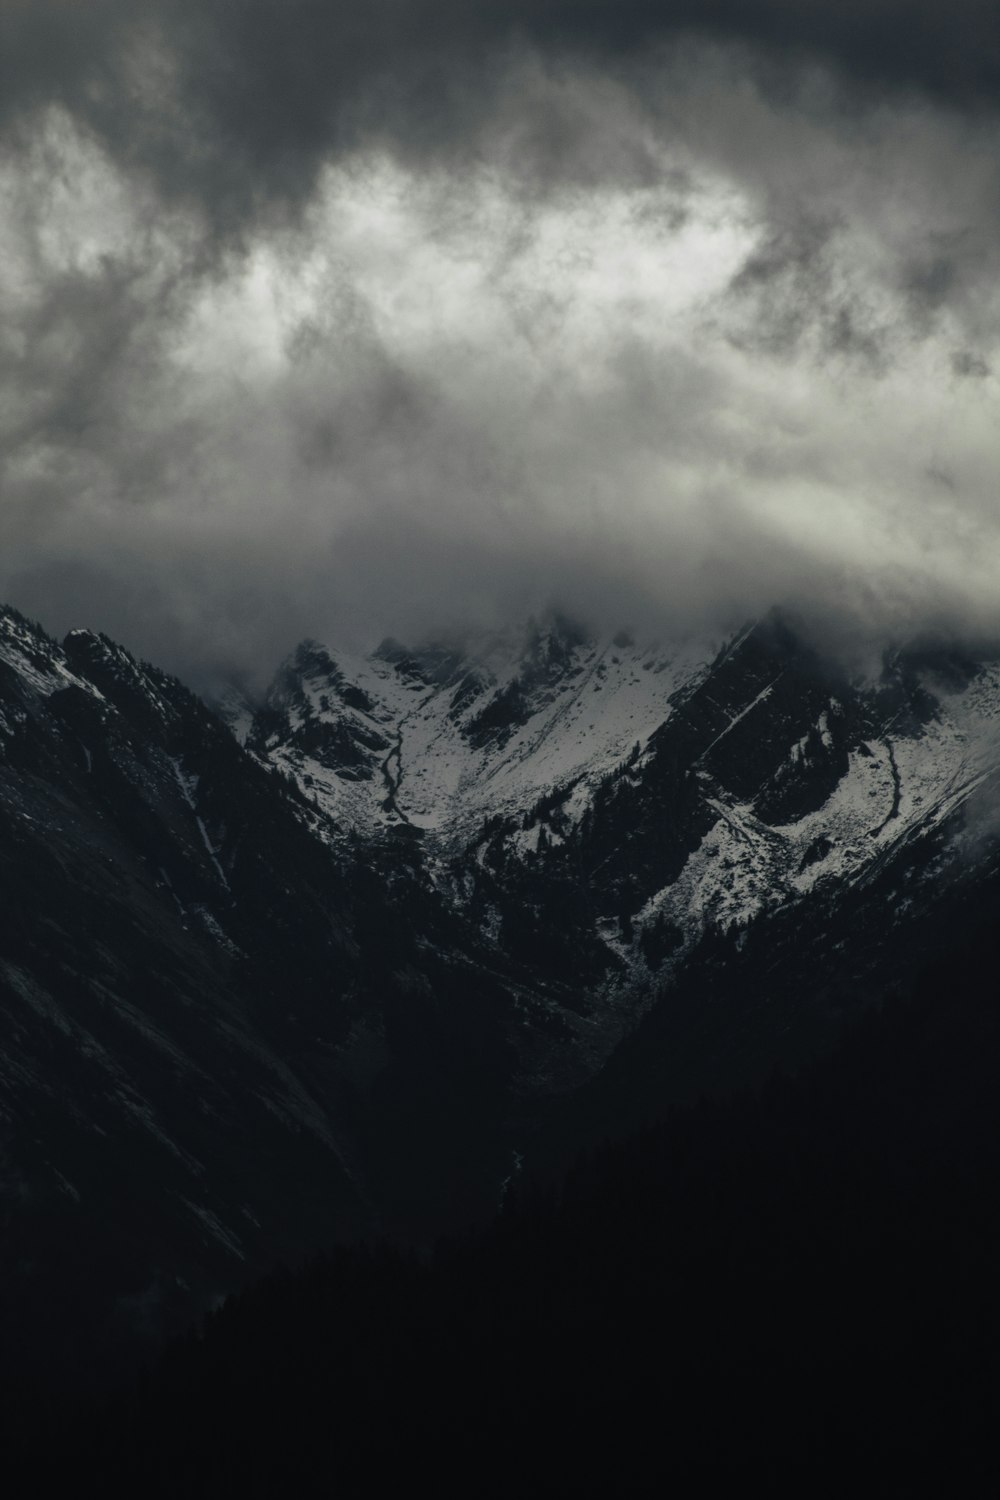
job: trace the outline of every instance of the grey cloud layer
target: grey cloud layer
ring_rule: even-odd
[[[988,5],[747,3],[497,3],[385,0],[360,8],[308,0],[0,0],[0,157],[6,213],[0,227],[0,590],[59,629],[86,619],[193,675],[270,664],[300,634],[409,629],[536,608],[550,598],[615,620],[723,620],[781,599],[903,630],[931,615],[990,626],[990,569],[1000,558],[994,490],[1000,241],[997,26]],[[680,297],[674,283],[716,259],[717,275]]]
[[[218,229],[233,230],[268,209],[292,209],[307,199],[329,154],[378,136],[408,151],[467,151],[476,123],[493,112],[498,77],[519,45],[540,49],[547,59],[629,71],[659,42],[690,34],[755,47],[759,66],[813,57],[837,67],[847,88],[918,90],[960,109],[991,108],[1000,101],[1000,29],[992,0],[842,0],[832,6],[810,0],[476,0],[371,0],[363,7],[327,0],[86,0],[5,0],[0,9],[0,124],[29,131],[37,109],[55,103],[73,113],[121,162],[147,172],[170,200],[197,204]],[[541,119],[535,149],[556,159],[568,143],[559,136],[565,122]],[[781,67],[768,80],[779,95],[796,85]]]

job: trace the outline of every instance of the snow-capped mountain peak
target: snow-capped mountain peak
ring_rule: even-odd
[[[434,642],[412,651],[388,640],[368,657],[346,655],[309,641],[302,643],[280,670],[246,740],[251,747],[292,773],[339,827],[367,832],[405,822],[451,845],[488,817],[520,811],[544,792],[573,779],[599,780],[656,730],[670,713],[670,697],[705,665],[706,646],[699,642],[671,651],[637,643],[624,633],[599,639],[557,617],[541,623],[531,620],[524,629],[482,636],[459,647]]]
[[[513,630],[411,650],[390,639],[369,656],[351,655],[305,641],[282,667],[247,736],[250,749],[293,776],[327,820],[330,838],[376,839],[405,826],[420,837],[426,869],[501,943],[530,886],[540,913],[558,895],[559,909],[620,974],[644,973],[658,947],[648,934],[669,929],[690,945],[705,929],[742,926],[764,912],[866,879],[949,821],[1000,766],[1000,667],[942,648],[888,652],[881,670],[861,681],[823,659],[775,613],[723,641],[642,642],[626,631],[599,637],[555,614]]]

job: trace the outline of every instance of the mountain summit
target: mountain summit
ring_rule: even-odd
[[[938,646],[886,652],[880,671],[859,679],[828,663],[775,613],[723,642],[642,643],[627,632],[597,638],[559,616],[455,647],[437,644],[411,651],[387,641],[368,657],[352,657],[307,641],[290,657],[240,736],[254,756],[292,776],[325,819],[325,838],[375,841],[406,827],[418,839],[428,876],[488,932],[522,921],[527,888],[545,888],[565,921],[568,907],[586,949],[603,946],[607,967],[654,972],[665,925],[688,945],[708,928],[739,927],[822,889],[832,898],[936,839],[945,862],[968,858],[971,846],[964,806],[975,825],[1000,767],[1000,663]],[[550,909],[543,893],[537,903],[543,924]]]

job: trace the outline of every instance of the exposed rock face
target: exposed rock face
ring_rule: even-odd
[[[741,926],[822,889],[829,899],[946,829],[957,837],[963,804],[991,787],[1000,763],[1000,666],[938,647],[889,655],[876,678],[854,681],[822,660],[775,615],[722,644],[642,645],[626,634],[597,641],[559,618],[468,645],[407,652],[393,642],[361,661],[304,646],[283,669],[247,741],[261,756],[291,773],[327,816],[330,842],[347,835],[375,844],[401,823],[419,832],[421,865],[449,903],[510,956],[552,969],[591,989],[602,975],[647,979],[658,970],[651,933],[667,923],[681,938],[670,946],[672,962],[709,930]]]

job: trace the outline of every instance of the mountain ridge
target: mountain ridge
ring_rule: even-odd
[[[9,1317],[52,1317],[52,1341],[84,1350],[101,1320],[163,1328],[271,1263],[366,1233],[387,1234],[421,1245],[493,1213],[519,1160],[559,1161],[602,1120],[613,1133],[634,1126],[635,1113],[757,1080],[831,1045],[844,1018],[903,977],[970,905],[992,901],[997,881],[1000,666],[937,642],[894,653],[875,674],[853,679],[774,615],[718,643],[652,647],[623,632],[598,639],[559,617],[473,643],[409,649],[389,640],[362,662],[309,641],[290,657],[262,705],[224,704],[230,729],[186,688],[102,635],[76,630],[61,645],[14,611],[0,611],[0,963],[0,1107]],[[89,1324],[69,1334],[44,1308],[67,1236],[80,1248],[73,1286],[91,1289]]]
[[[647,885],[626,916],[643,930],[665,907],[706,908],[716,923],[750,920],[774,894],[793,900],[822,879],[860,879],[872,859],[949,816],[1000,767],[999,658],[973,664],[960,651],[926,647],[887,654],[879,677],[852,680],[774,615],[745,627],[721,646],[691,640],[678,650],[638,644],[627,633],[597,639],[555,616],[544,631],[532,621],[521,637],[495,636],[478,655],[438,646],[410,653],[396,644],[354,662],[306,642],[285,664],[245,741],[255,753],[288,771],[316,799],[333,826],[369,838],[400,822],[420,830],[429,868],[447,871],[536,858],[542,841],[547,862],[558,865],[558,847],[585,844],[580,824],[614,816],[627,824],[630,801],[642,801],[675,763],[682,771],[667,818],[687,805],[698,839],[657,890]],[[709,858],[737,871],[730,881],[713,879]],[[662,813],[651,837],[667,842]]]

